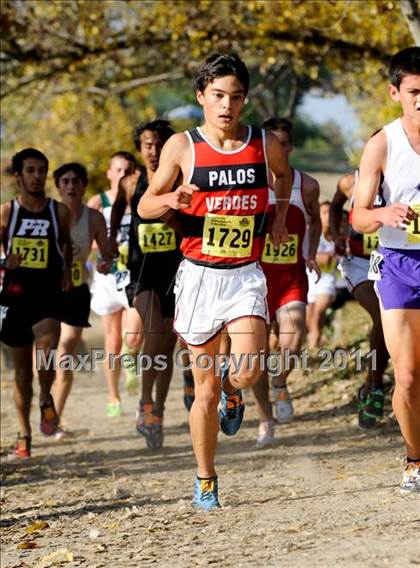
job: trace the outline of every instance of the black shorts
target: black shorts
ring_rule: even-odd
[[[157,282],[155,278],[145,278],[143,273],[141,280],[137,271],[130,270],[130,282],[125,288],[128,301],[130,306],[134,308],[134,297],[145,291],[154,291],[158,296],[160,300],[161,312],[163,318],[174,318],[175,308],[175,301],[174,286],[175,278],[168,279],[167,277]]]
[[[36,293],[35,290],[32,296],[11,297],[3,293],[0,294],[0,341],[11,347],[22,347],[31,344],[35,338],[32,330],[33,326],[45,319],[50,318],[59,320],[60,293]]]
[[[71,326],[80,327],[90,327],[89,321],[91,294],[88,286],[86,283],[74,288],[69,292],[62,292],[60,297],[59,314],[59,320]]]

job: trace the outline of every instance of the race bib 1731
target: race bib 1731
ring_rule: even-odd
[[[298,234],[289,234],[289,242],[280,243],[279,247],[274,246],[271,240],[271,236],[267,233],[263,253],[261,258],[263,262],[273,264],[295,264],[298,260],[298,242],[299,238]]]
[[[212,256],[225,257],[245,258],[250,256],[252,251],[254,226],[255,222],[254,216],[223,215],[207,213],[205,219],[203,232],[202,249],[202,253]]]
[[[48,239],[17,237],[13,237],[12,242],[12,246],[11,253],[19,255],[23,258],[20,266],[26,268],[39,269],[43,269],[47,268],[48,260]]]

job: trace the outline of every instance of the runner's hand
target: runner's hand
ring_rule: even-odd
[[[113,262],[112,260],[107,260],[101,259],[103,260],[98,261],[96,267],[97,272],[101,273],[102,274],[107,274],[110,272]]]
[[[22,261],[22,259],[21,255],[16,255],[18,254],[11,253],[11,254],[7,256],[5,264],[6,269],[15,269],[19,267]]]
[[[190,205],[195,191],[199,191],[199,187],[193,184],[185,184],[180,186],[174,191],[166,194],[167,200],[167,204],[170,208],[175,210],[188,208]]]
[[[316,283],[320,280],[321,276],[321,271],[315,259],[309,257],[306,261],[306,266],[309,270],[310,272],[314,272],[313,271],[317,274],[317,278]]]
[[[404,230],[410,225],[411,221],[418,217],[417,213],[407,205],[400,203],[395,203],[395,204],[385,207],[380,210],[380,219],[382,225]]]
[[[270,234],[274,247],[279,247],[280,243],[284,243],[290,241],[289,235],[285,224],[278,220],[274,219],[270,229]]]

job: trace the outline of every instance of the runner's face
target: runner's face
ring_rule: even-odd
[[[288,157],[292,150],[292,144],[289,137],[288,133],[284,131],[280,130],[272,130],[273,134],[276,136],[279,141],[283,151],[286,157]]]
[[[58,189],[63,202],[67,205],[80,204],[82,201],[83,196],[85,192],[85,188],[82,181],[76,174],[76,173],[70,170],[64,174],[59,178],[58,185]]]
[[[130,173],[132,173],[130,162],[124,158],[117,156],[112,158],[107,174],[107,176],[110,181],[112,186],[117,186],[121,178]]]
[[[392,99],[397,102],[400,102],[402,107],[404,116],[412,118],[416,120],[420,120],[420,75],[406,75],[401,81],[399,89],[392,85],[389,86],[389,92]]]
[[[218,129],[225,131],[229,131],[236,127],[239,121],[240,114],[245,102],[245,93],[244,88],[238,79],[234,76],[219,77],[207,85],[203,92],[197,91],[197,100],[203,107],[206,122]]]
[[[35,197],[43,196],[47,175],[47,167],[44,161],[34,158],[26,158],[23,163],[22,173],[17,175],[18,182],[22,190]]]
[[[153,172],[157,170],[159,163],[159,159],[164,143],[160,134],[149,130],[142,131],[140,138],[140,152],[143,159],[145,165],[147,169],[153,171]]]

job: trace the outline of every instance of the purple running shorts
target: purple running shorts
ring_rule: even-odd
[[[375,288],[385,310],[394,309],[420,309],[420,250],[416,249],[393,249],[381,247],[378,252],[384,257],[379,265],[380,279],[376,280],[375,284]]]

